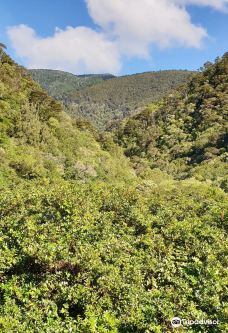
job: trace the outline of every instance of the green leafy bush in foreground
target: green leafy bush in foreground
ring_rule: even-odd
[[[226,196],[223,191],[195,181],[186,181],[176,184],[171,182],[165,187],[158,188],[155,184],[142,184],[135,187],[110,187],[105,184],[88,184],[81,186],[74,184],[48,187],[29,186],[4,191],[0,196],[1,238],[1,289],[0,326],[3,332],[99,332],[171,332],[170,320],[175,314],[183,318],[192,319],[225,318],[225,287],[227,280],[225,234],[226,212]],[[188,328],[188,332],[225,332],[225,324],[221,323],[217,328],[201,327]]]

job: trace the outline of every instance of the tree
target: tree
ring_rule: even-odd
[[[2,48],[6,49],[7,48],[6,45],[0,42],[0,48]]]
[[[7,48],[6,45],[0,42],[0,62],[2,60],[2,56],[4,52],[4,51],[2,50]]]

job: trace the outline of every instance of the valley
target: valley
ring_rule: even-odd
[[[176,71],[152,72],[123,77],[113,77],[109,75],[80,76],[58,71],[36,70],[31,72],[14,62],[0,43],[0,259],[0,331],[6,333],[43,332],[124,333],[173,332],[170,320],[178,314],[182,318],[219,318],[218,327],[188,327],[188,333],[225,332],[227,268],[226,242],[228,173],[227,157],[228,91],[228,53],[213,63],[208,63],[198,72]]]
[[[194,72],[182,70],[173,70],[167,71],[149,72],[119,77],[115,77],[109,74],[95,75],[75,76],[71,74],[57,71],[43,70],[31,70],[30,72],[33,78],[44,88],[46,88],[49,94],[56,99],[62,102],[65,107],[66,112],[74,117],[88,120],[96,127],[100,130],[104,130],[114,121],[135,114],[141,110],[148,104],[159,101],[163,97],[174,90],[179,86],[185,83],[190,76],[194,74]]]

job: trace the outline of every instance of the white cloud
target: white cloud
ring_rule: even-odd
[[[85,27],[78,27],[76,28],[68,27],[64,30],[56,29],[54,34],[52,37],[44,38],[37,36],[34,30],[26,25],[21,25],[8,28],[8,35],[14,48],[19,56],[25,58],[27,67],[32,68],[48,68],[64,70],[79,74],[82,73],[89,73],[93,72],[100,73],[108,72],[115,73],[119,71],[121,66],[119,53],[115,44],[111,41],[107,40],[103,33],[97,33],[97,32]]]
[[[207,34],[205,29],[192,23],[190,16],[184,7],[177,4],[174,1],[164,0],[87,0],[89,12],[94,21],[108,33],[115,36],[119,42],[120,50],[126,54],[133,55],[144,56],[148,55],[149,44],[154,43],[162,47],[165,47],[179,44],[189,47],[199,47],[203,39]]]
[[[207,32],[205,28],[192,22],[187,5],[209,6],[215,9],[224,11],[228,10],[228,0],[86,0],[89,13],[94,22],[99,26],[99,32],[86,27],[68,27],[64,30],[57,29],[52,36],[45,38],[39,37],[33,29],[27,26],[23,25],[8,28],[8,35],[17,54],[25,59],[25,63],[28,67],[39,68],[49,68],[66,70],[74,73],[103,72],[117,73],[121,67],[121,57],[125,55],[132,57],[146,57],[150,56],[150,46],[155,45],[162,47],[171,47],[180,46],[197,48],[201,46],[203,41],[207,36]]]

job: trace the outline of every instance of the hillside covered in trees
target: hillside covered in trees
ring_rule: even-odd
[[[192,73],[188,71],[182,71],[178,70],[168,71],[150,72],[120,77],[114,77],[109,74],[99,75],[92,75],[78,76],[60,71],[42,70],[32,70],[30,72],[34,80],[41,84],[53,97],[61,101],[66,107],[66,111],[73,116],[88,120],[99,129],[103,129],[109,125],[113,120],[122,118],[129,115],[134,114],[147,104],[161,99],[166,94],[180,85],[184,84]]]
[[[60,104],[54,100],[20,67],[1,50],[0,65],[0,281],[0,331],[6,333],[44,332],[57,333],[123,333],[174,332],[169,321],[175,316],[192,319],[219,319],[218,326],[202,325],[180,328],[180,332],[225,332],[227,265],[226,246],[227,196],[224,180],[226,139],[224,135],[227,92],[227,55],[194,77],[186,89],[174,94],[155,106],[148,108],[138,115],[113,126],[114,133],[100,133],[85,121],[73,119],[65,113]],[[196,168],[200,168],[201,178],[195,175]],[[213,162],[218,172],[211,173]]]
[[[122,172],[119,166],[119,157],[124,164],[128,165],[127,159],[123,156],[121,148],[113,146],[112,156],[98,141],[98,135],[91,125],[83,121],[72,120],[67,114],[63,112],[61,105],[53,99],[33,81],[27,74],[26,70],[17,66],[4,54],[0,70],[1,80],[1,96],[0,103],[1,111],[0,132],[1,148],[0,183],[10,180],[15,182],[18,176],[23,179],[40,179],[44,177],[69,179],[100,176],[105,178],[109,177],[110,172],[114,172],[113,177],[119,176]],[[126,169],[125,172],[127,178],[132,172]]]
[[[137,164],[144,164],[152,168],[158,168],[169,173],[179,179],[181,179],[193,176],[201,180],[209,180],[227,189],[227,175],[228,171],[227,164],[228,124],[228,55],[226,53],[222,59],[218,58],[215,64],[207,63],[201,73],[196,74],[189,82],[186,87],[181,89],[175,94],[171,95],[166,98],[159,104],[149,106],[142,112],[135,116],[113,125],[116,142],[124,147],[126,156],[130,157],[137,169]]]
[[[48,91],[49,95],[58,100],[62,100],[65,95],[73,91],[81,89],[85,87],[90,86],[109,79],[114,78],[114,76],[110,74],[96,74],[80,75],[76,75],[66,72],[58,70],[40,69],[30,69],[29,72],[33,79],[39,83],[42,87]]]

